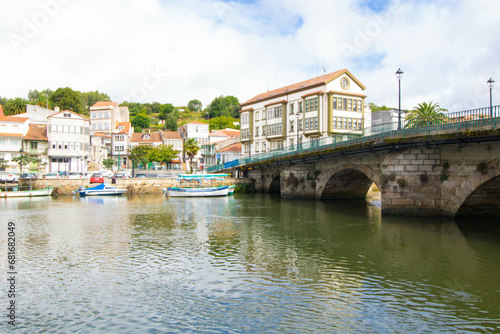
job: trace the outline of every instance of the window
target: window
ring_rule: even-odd
[[[347,99],[345,98],[343,98],[343,110],[347,110]]]
[[[259,135],[259,129],[258,125],[255,129],[255,136],[258,137]]]
[[[357,101],[358,107],[358,111],[360,111],[361,113],[362,109],[362,101],[360,100]]]
[[[294,103],[292,103],[294,102],[290,103],[290,114],[294,114]]]
[[[294,125],[295,121],[291,120],[293,121],[289,121],[289,128],[290,130],[288,131],[293,132],[294,132]]]
[[[338,98],[338,103],[337,108],[338,110],[342,110],[342,98]]]
[[[92,124],[92,130],[96,130],[96,124]]]
[[[98,130],[102,130],[102,123],[99,123],[98,126]]]
[[[337,118],[338,117],[334,116],[332,118],[332,124],[333,128],[336,128],[337,126]]]
[[[258,121],[259,121],[259,111],[256,111],[255,114],[255,120]]]
[[[348,110],[351,111],[352,111],[352,101],[350,98],[348,101]]]

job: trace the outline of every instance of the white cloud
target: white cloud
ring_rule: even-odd
[[[0,6],[0,41],[3,87],[0,96],[9,97],[26,96],[30,89],[56,88],[69,86],[82,91],[97,90],[108,93],[113,100],[120,102],[125,98],[146,102],[156,101],[184,106],[191,99],[199,99],[206,105],[217,95],[233,95],[244,101],[264,91],[306,79],[322,73],[323,63],[328,73],[346,67],[365,84],[369,102],[397,106],[397,80],[394,74],[399,67],[405,72],[402,84],[403,108],[411,108],[421,101],[438,101],[444,108],[459,109],[486,106],[489,102],[486,80],[498,74],[500,2],[487,0],[423,1],[394,1],[382,11],[374,12],[357,2],[334,0],[303,1],[299,0],[263,0],[256,2],[190,0],[184,1],[154,0],[90,1],[66,0],[4,2]]]

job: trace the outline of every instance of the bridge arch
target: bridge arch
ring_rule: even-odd
[[[471,217],[475,216],[488,217],[498,217],[500,214],[500,206],[497,204],[500,203],[500,176],[499,161],[493,161],[484,165],[483,173],[476,171],[464,182],[457,186],[454,193],[444,209],[452,216],[461,217]]]
[[[281,178],[279,174],[272,179],[268,188],[268,192],[272,194],[277,194],[281,193]]]
[[[353,198],[364,198],[373,182],[375,183],[379,189],[381,189],[378,176],[370,167],[364,166],[356,166],[346,164],[334,169],[327,170],[320,174],[320,180],[317,187],[315,197],[318,199]]]

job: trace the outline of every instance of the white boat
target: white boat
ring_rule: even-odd
[[[230,185],[228,188],[228,195],[232,195],[234,194],[235,186],[236,185]]]
[[[167,197],[208,197],[227,196],[229,188],[228,186],[220,186],[218,187],[172,187],[164,188],[164,196]]]
[[[127,192],[127,189],[120,189],[103,183],[91,188],[81,189],[77,192],[81,196],[104,196],[121,195]]]
[[[51,196],[51,195],[53,191],[54,187],[50,187],[48,188],[35,190],[17,191],[1,191],[0,194],[0,198],[7,198],[26,197],[32,197],[47,196]]]

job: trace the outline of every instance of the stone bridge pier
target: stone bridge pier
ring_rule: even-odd
[[[311,161],[296,162],[287,164],[255,166],[248,171],[248,177],[254,180],[257,191],[280,193],[282,198],[328,200],[364,198],[373,182],[381,192],[382,213],[391,215],[438,216],[448,217],[463,216],[496,216],[500,214],[500,144],[495,143],[473,143],[462,147],[458,145],[423,146],[401,150],[372,152]]]

